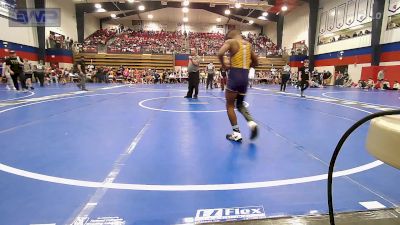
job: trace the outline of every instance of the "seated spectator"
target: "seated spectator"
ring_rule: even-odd
[[[367,82],[367,88],[369,89],[373,89],[375,86],[375,82],[371,79],[373,78],[369,78]]]
[[[393,86],[393,90],[400,90],[400,85],[398,81],[395,81]]]
[[[323,86],[318,83],[315,79],[314,79],[310,81],[310,88],[323,88]]]
[[[367,87],[367,83],[363,80],[359,80],[357,87],[357,88],[366,89]]]
[[[384,80],[382,83],[382,89],[385,90],[391,90],[391,86],[389,81],[388,80]]]
[[[54,83],[58,84],[58,77],[59,79],[58,69],[54,69],[52,70],[51,70],[49,78],[50,83]]]
[[[348,79],[344,84],[343,87],[352,87],[353,84],[352,79]]]
[[[169,83],[176,83],[177,81],[176,82],[176,77],[174,72],[170,72],[168,79],[169,77]]]

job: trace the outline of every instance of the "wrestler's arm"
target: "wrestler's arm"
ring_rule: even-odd
[[[258,56],[253,52],[255,51],[251,51],[251,62],[252,60],[251,65],[251,67],[255,68],[256,67],[259,65]]]
[[[229,68],[229,65],[226,64],[224,60],[224,57],[225,53],[229,51],[231,47],[231,40],[227,40],[220,49],[218,53],[218,58],[223,68]]]

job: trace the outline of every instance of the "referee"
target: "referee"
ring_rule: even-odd
[[[310,78],[309,61],[307,58],[305,61],[304,59],[304,66],[299,68],[299,73],[301,93],[301,97],[304,98],[305,98],[304,92],[309,86]]]
[[[80,89],[83,91],[88,91],[86,88],[86,68],[84,55],[83,57],[82,55],[79,61],[75,62],[74,67],[74,73],[76,73],[79,75],[80,81],[77,85],[79,89]]]
[[[200,77],[199,74],[199,70],[200,58],[197,54],[197,52],[195,49],[191,49],[191,56],[189,57],[188,76],[188,81],[189,81],[187,94],[184,98],[192,98],[197,99],[198,97]],[[195,92],[193,96],[193,88]]]

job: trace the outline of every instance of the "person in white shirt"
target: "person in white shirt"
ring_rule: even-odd
[[[37,79],[39,81],[40,85],[40,87],[44,87],[44,80],[45,74],[44,75],[45,70],[45,67],[42,60],[40,60],[38,64],[35,66],[34,67],[34,71],[35,79]]]
[[[375,82],[371,79],[373,78],[369,78],[367,82],[367,88],[369,89],[373,89],[375,86]]]
[[[385,70],[381,70],[378,72],[377,79],[378,77],[378,81],[383,81],[385,76]]]
[[[395,81],[393,86],[393,90],[400,90],[400,85],[398,81]]]
[[[14,86],[14,85],[11,75],[9,67],[8,68],[5,61],[2,65],[2,76],[5,77],[6,77],[7,83],[6,87],[8,91],[9,90],[16,90]]]
[[[95,67],[93,67],[95,66],[91,64],[88,66],[88,70],[90,73],[93,72]]]
[[[53,83],[58,84],[58,77],[57,70],[51,70],[50,77],[50,83]]]
[[[208,73],[207,80],[206,88],[207,90],[210,84],[211,88],[212,90],[213,88],[213,84],[215,72],[215,68],[212,62],[210,62],[207,66],[207,75]]]
[[[249,70],[249,85],[251,89],[254,83],[255,75],[255,69],[251,67]]]
[[[274,75],[275,75],[277,70],[276,69],[273,65],[271,69],[272,70],[270,70],[273,76]]]
[[[27,88],[32,90],[34,89],[32,84],[33,72],[31,63],[26,59],[25,58],[23,64],[25,79],[26,77],[26,84]]]
[[[169,83],[176,83],[176,79],[175,72],[171,72],[169,76]]]

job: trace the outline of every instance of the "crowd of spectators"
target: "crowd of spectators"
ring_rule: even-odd
[[[47,44],[48,48],[59,48],[71,50],[74,42],[72,38],[66,37],[64,35],[58,34],[54,32],[50,32],[50,33],[47,40]]]
[[[101,83],[114,83],[137,84],[175,83],[183,83],[187,82],[188,76],[187,72],[181,70],[177,71],[173,70],[159,70],[148,68],[134,68],[126,66],[114,67],[87,65],[86,78],[88,82]],[[315,70],[310,73],[310,87],[318,88],[322,88],[327,85],[332,84],[339,87],[357,88],[364,89],[389,90],[400,90],[400,84],[397,80],[392,83],[388,80],[383,78],[376,81],[371,78],[367,80],[362,79],[357,82],[353,82],[346,70],[344,73],[338,71],[333,75],[328,71],[320,72]],[[80,78],[72,68],[58,68],[53,65],[48,66],[42,66],[44,75],[44,84],[50,85],[52,83],[65,85],[70,82],[78,82]],[[256,71],[255,76],[249,80],[251,85],[262,83],[269,84],[280,84],[283,69],[273,67],[269,70],[264,70]],[[299,74],[293,71],[290,75],[289,84],[296,87],[298,86],[298,78]],[[218,86],[221,76],[220,71],[216,68],[214,80],[214,86]],[[200,75],[201,83],[205,83],[207,76],[207,69],[200,69]],[[35,64],[32,68],[33,72],[37,71],[38,68]]]
[[[388,31],[390,29],[392,29],[399,28],[400,26],[400,22],[389,22],[387,26]]]
[[[123,66],[117,67],[112,67],[102,66],[96,67],[92,65],[87,65],[86,81],[94,83],[113,83],[136,84],[145,84],[168,83],[182,83],[187,81],[188,76],[186,72],[170,70],[141,69],[134,69],[130,67]],[[45,84],[49,84],[53,83],[60,84],[65,84],[71,82],[78,82],[79,78],[78,74],[74,73],[73,69],[64,68],[46,67],[45,72]]]
[[[97,31],[87,38],[83,44],[79,49],[82,52],[97,53],[99,45],[107,45],[107,53],[146,53],[161,54],[184,53],[190,48],[197,48],[199,55],[216,55],[220,47],[223,45],[225,36],[220,33],[183,32],[179,31],[174,32],[162,31],[136,31],[122,26],[118,26],[110,29],[102,29]],[[256,53],[263,56],[274,56],[283,54],[283,50],[278,48],[267,36],[253,34],[249,33],[245,38],[251,43]]]
[[[319,41],[318,42],[319,45],[324,44],[331,43],[339,41],[353,38],[358,37],[360,37],[366,35],[371,34],[371,31],[367,29],[367,30],[364,31],[354,32],[351,34],[340,34],[339,36],[330,38],[331,39],[324,39],[320,37]]]
[[[375,82],[372,78],[367,79],[369,80],[364,80],[362,79],[357,82],[358,83],[354,82],[350,79],[343,85],[343,87],[347,87],[364,89],[371,90],[375,89],[376,90],[400,90],[400,84],[398,81],[394,81],[392,85],[389,80],[384,80]]]
[[[298,55],[307,56],[308,54],[308,50],[307,46],[304,45],[303,47],[299,48],[292,48],[291,51],[291,55]]]
[[[252,43],[253,48],[257,54],[268,56],[277,56],[275,55],[282,56],[283,54],[283,50],[279,48],[278,48],[276,44],[272,42],[272,40],[268,37],[264,35],[258,35],[250,33],[249,32],[246,38],[250,43]]]
[[[223,45],[224,41],[224,35],[219,33],[196,33],[190,32],[189,34],[189,38],[190,48],[194,48],[198,49],[198,54],[201,55],[216,55],[220,47]]]
[[[128,29],[119,35],[115,37],[113,41],[108,46],[107,53],[143,53],[166,54],[170,54],[174,52],[181,52],[184,47],[184,35],[180,32],[154,31],[135,31]]]
[[[92,53],[96,53],[98,50],[98,46],[101,45],[106,45],[109,40],[115,36],[117,32],[117,28],[112,28],[108,29],[102,29],[98,30],[87,38],[86,38],[82,47],[82,51],[85,52]]]
[[[195,33],[191,32],[189,35],[190,47],[198,49],[200,55],[216,55],[220,47],[223,45],[225,36],[219,33]],[[267,36],[248,33],[248,35],[243,37],[251,43],[254,50],[257,54],[264,56],[274,56],[283,54],[283,50],[278,48]]]

